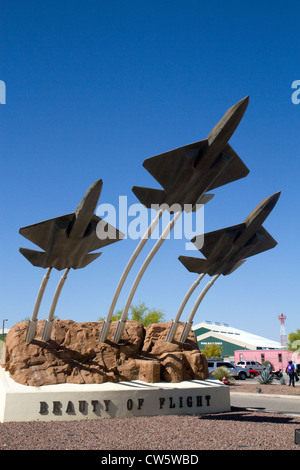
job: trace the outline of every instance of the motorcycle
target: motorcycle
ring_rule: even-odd
[[[280,370],[274,371],[272,373],[272,377],[278,380],[283,377],[282,369],[278,369]]]

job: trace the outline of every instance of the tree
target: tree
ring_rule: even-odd
[[[148,309],[143,301],[139,304],[134,306],[133,304],[130,308],[130,313],[131,319],[139,322],[143,324],[144,324],[145,318],[147,315],[147,311]]]
[[[297,329],[296,332],[291,332],[288,336],[288,340],[287,349],[293,351],[300,349],[300,329]]]
[[[211,344],[206,344],[203,350],[200,351],[207,357],[221,357],[222,351],[222,347],[219,345],[215,343],[209,343]]]
[[[145,327],[149,326],[150,324],[162,322],[164,319],[164,315],[161,311],[154,308],[148,311],[148,312],[145,316],[143,322],[142,322]]]
[[[146,306],[144,302],[141,302],[137,305],[132,305],[130,308],[128,318],[132,320],[137,321],[141,323],[146,327],[153,323],[156,323],[164,321],[164,316],[163,312],[154,308],[150,309]],[[112,317],[112,321],[116,321],[120,319],[122,314],[122,310],[118,310]],[[103,321],[107,318],[100,317],[97,321]]]

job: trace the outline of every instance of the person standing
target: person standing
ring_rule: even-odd
[[[289,387],[292,383],[293,388],[295,386],[294,375],[294,369],[295,371],[294,365],[291,360],[287,363],[286,371],[289,376]]]
[[[296,362],[294,362],[294,376],[297,383],[299,381],[298,372],[298,366]]]

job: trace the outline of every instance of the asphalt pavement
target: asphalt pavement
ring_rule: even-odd
[[[290,395],[250,393],[238,392],[231,392],[230,394],[231,406],[233,407],[250,409],[287,415],[300,416],[300,396]],[[259,388],[260,385],[256,378],[246,380],[256,383]],[[276,385],[276,384],[280,385],[280,381],[274,380],[272,384]],[[295,387],[300,387],[300,381],[295,383]],[[286,381],[288,387],[288,378],[285,376]]]
[[[290,396],[280,395],[282,396],[272,395],[267,395],[240,393],[232,393],[230,398],[232,407],[241,408],[251,409],[261,411],[269,412],[273,412],[281,414],[288,415],[300,416],[300,397]]]

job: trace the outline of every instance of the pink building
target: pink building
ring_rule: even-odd
[[[295,352],[282,349],[259,349],[255,350],[234,350],[234,361],[236,365],[240,361],[257,361],[262,364],[263,362],[268,361],[272,364],[275,370],[280,369],[285,371],[288,361],[291,360],[299,364],[300,362],[300,357]]]

